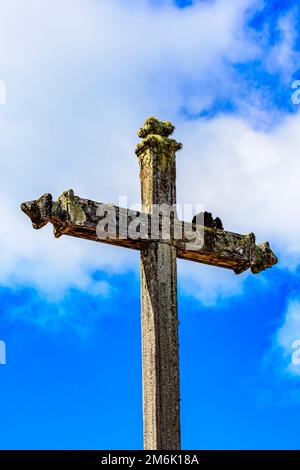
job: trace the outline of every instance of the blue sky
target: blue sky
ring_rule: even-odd
[[[177,159],[178,201],[184,203],[202,203],[222,219],[225,229],[243,233],[256,232],[258,242],[269,240],[280,261],[276,267],[257,276],[247,273],[237,276],[228,271],[180,261],[178,266],[180,334],[182,446],[186,449],[299,449],[298,424],[300,417],[300,366],[292,364],[292,342],[300,338],[300,256],[298,202],[299,149],[298,140],[300,124],[299,107],[292,102],[292,82],[300,78],[299,6],[296,1],[217,0],[213,1],[89,0],[27,0],[26,7],[17,0],[0,1],[0,78],[6,82],[7,103],[0,106],[1,199],[0,336],[7,348],[7,365],[0,365],[0,449],[142,449],[139,253],[67,237],[55,240],[49,226],[36,233],[19,209],[19,203],[50,191],[55,197],[71,186],[79,196],[117,204],[119,196],[128,196],[128,205],[139,202],[138,166],[133,149],[138,140],[136,131],[148,115],[171,120],[176,126],[175,137],[185,144]]]

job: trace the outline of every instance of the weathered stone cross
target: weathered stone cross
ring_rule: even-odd
[[[267,242],[256,247],[254,234],[244,235],[224,231],[220,219],[213,219],[210,213],[202,213],[203,222],[199,225],[197,217],[192,223],[179,221],[176,215],[176,176],[175,155],[182,145],[169,138],[174,129],[170,122],[161,122],[154,118],[148,118],[138,134],[143,140],[137,145],[136,152],[139,160],[141,185],[142,214],[107,204],[102,204],[75,196],[72,190],[63,193],[55,203],[49,193],[37,200],[21,204],[22,210],[30,217],[34,228],[39,229],[49,222],[53,224],[55,237],[66,235],[113,244],[141,251],[141,302],[142,336],[143,401],[144,437],[144,449],[174,450],[180,449],[180,405],[179,368],[176,258],[180,258],[231,269],[238,274],[250,268],[253,273],[257,273],[275,264],[277,260]],[[162,225],[165,215],[157,215],[156,208],[163,205],[175,210],[169,212],[170,228],[168,237],[162,236]],[[152,226],[157,226],[157,222],[159,226],[159,236],[153,236]],[[178,238],[174,233],[183,233]]]

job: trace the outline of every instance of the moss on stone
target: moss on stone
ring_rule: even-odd
[[[254,247],[256,240],[256,238],[254,233],[249,233],[242,238],[241,243],[242,245],[247,246],[245,245],[249,246],[253,245]]]
[[[61,196],[58,198],[57,203],[67,213],[69,218],[71,222],[79,224],[84,224],[86,220],[86,215],[79,202],[79,197],[74,195],[74,192],[71,188],[70,190],[63,192]]]
[[[161,121],[154,117],[151,117],[147,119],[146,120],[143,127],[139,129],[138,134],[139,137],[144,138],[151,134],[156,135],[162,136],[163,137],[167,137],[172,134],[175,128],[170,121]]]
[[[149,134],[141,142],[136,145],[136,149],[135,153],[139,156],[145,149],[151,149],[160,154],[167,154],[169,155],[174,153],[182,148],[182,144],[173,139],[166,138],[159,135]]]
[[[277,258],[271,249],[269,244],[270,243],[266,242],[255,246],[255,255],[254,260],[251,266],[251,269],[252,273],[256,274],[276,264],[277,264],[278,260]]]

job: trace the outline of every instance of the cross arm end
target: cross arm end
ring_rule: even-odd
[[[250,268],[252,273],[256,274],[266,269],[271,267],[277,263],[278,259],[270,247],[269,242],[265,242],[258,245],[256,245],[253,254],[253,258],[251,262]]]
[[[39,229],[46,225],[47,223],[51,221],[52,209],[52,195],[48,193],[42,196],[38,199],[30,201],[25,202],[21,204],[21,210],[31,219],[32,225],[34,229]]]

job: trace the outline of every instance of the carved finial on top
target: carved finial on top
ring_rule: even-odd
[[[175,128],[170,121],[161,121],[154,117],[149,117],[145,122],[143,127],[139,129],[138,134],[139,138],[144,138],[148,136],[150,134],[158,135],[162,137],[167,137],[172,134]]]
[[[170,121],[161,121],[153,117],[149,117],[145,122],[143,127],[139,129],[138,136],[143,139],[142,142],[138,143],[136,147],[136,153],[138,157],[145,149],[149,148],[158,151],[161,155],[166,153],[170,156],[182,148],[182,144],[173,139],[169,138],[175,128]]]

